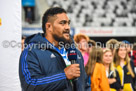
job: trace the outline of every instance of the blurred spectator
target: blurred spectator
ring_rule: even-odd
[[[134,64],[132,60],[131,62],[127,52],[127,49],[124,43],[120,42],[119,42],[116,48],[114,58],[115,66],[117,70],[119,73],[120,78],[121,82],[121,84],[123,91],[132,91],[136,91],[136,90],[134,90],[134,86],[136,78],[134,71]]]
[[[103,59],[102,57],[103,61],[102,59],[104,65],[106,69],[106,75],[108,78],[108,79],[110,86],[111,90],[109,91],[120,91],[121,87],[120,78],[119,79],[119,74],[115,68],[113,62],[113,54],[111,50],[107,48],[106,47],[103,51]]]
[[[31,24],[35,19],[35,0],[22,0],[22,5],[24,9],[25,13],[25,21]]]
[[[102,49],[98,47],[96,48],[95,46],[91,51],[90,53],[88,62],[85,68],[86,71],[88,76],[91,77],[91,91],[110,91],[109,83],[108,82],[108,78],[106,77],[106,73],[104,65],[102,63],[102,56],[103,52],[102,54]]]
[[[114,55],[116,47],[116,44],[119,42],[115,39],[111,39],[106,42],[106,47],[110,49],[111,49],[111,50],[113,54]]]
[[[31,24],[32,22],[32,12],[30,6],[28,9],[27,7],[27,11],[26,15],[27,13],[26,17],[26,21]]]
[[[128,53],[130,58],[132,58],[133,54],[132,47],[130,42],[126,40],[121,41],[126,44],[127,51]]]
[[[85,67],[88,61],[89,56],[88,51],[88,43],[89,37],[83,34],[78,34],[74,36],[74,39],[78,47],[78,48],[82,54],[82,55],[84,59],[84,65]]]
[[[89,46],[88,54],[92,49],[93,48],[96,46],[96,42],[94,40],[90,39],[88,42],[88,48]]]
[[[26,37],[24,36],[22,36],[21,44],[21,48],[23,52],[25,46],[24,45]]]
[[[135,75],[136,73],[136,43],[134,43],[133,48],[133,60],[135,68]],[[136,79],[135,81],[135,90],[136,88]]]
[[[136,42],[133,46],[133,59],[134,65],[136,68]]]

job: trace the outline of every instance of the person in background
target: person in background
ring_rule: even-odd
[[[32,11],[30,7],[28,7],[27,10],[26,21],[31,24],[32,22]]]
[[[124,43],[125,43],[129,57],[132,59],[133,55],[133,53],[132,46],[130,42],[126,40],[121,41]]]
[[[85,56],[88,56],[84,58],[90,58],[89,57],[89,54],[92,49],[96,46],[96,42],[94,40],[90,39],[89,38],[88,44],[88,48],[87,52]],[[86,59],[85,60],[84,64],[86,65],[84,65],[85,67],[88,62],[88,60]]]
[[[111,50],[107,48],[106,48],[104,49],[103,50],[103,56],[102,60],[103,58],[103,63],[106,69],[106,75],[108,79],[110,86],[111,90],[109,91],[121,91],[121,85],[119,75],[117,71],[114,66],[113,61],[113,54]]]
[[[133,48],[133,60],[135,68],[136,69],[136,43],[134,43]],[[136,70],[135,71],[136,74]]]
[[[83,34],[78,34],[74,36],[74,40],[76,43],[78,48],[82,54],[84,61],[84,65],[85,67],[88,61],[89,56],[88,49],[88,43],[89,37]]]
[[[135,68],[135,75],[136,73],[136,43],[134,43],[133,48],[133,60]],[[135,90],[136,88],[136,80],[135,82]]]
[[[111,49],[111,50],[113,54],[114,55],[116,47],[116,44],[119,42],[115,39],[111,39],[106,42],[106,47],[110,49]]]
[[[90,39],[88,42],[88,46],[89,48],[88,53],[96,46],[96,42],[94,40]]]
[[[134,71],[134,64],[132,60],[131,62],[127,52],[127,49],[124,43],[123,42],[119,42],[117,45],[115,52],[114,59],[114,63],[117,70],[118,71],[121,82],[121,84],[123,91],[132,91],[136,91],[136,90],[134,90],[134,86],[136,78]]]
[[[103,57],[102,53],[103,55],[102,49],[98,47],[99,48],[94,47],[91,51],[90,53],[88,62],[85,68],[86,72],[89,77],[91,77],[90,82],[91,80],[91,91],[110,91],[110,89],[108,79],[106,76],[106,71],[104,70],[106,70],[103,64],[102,63],[102,55]]]
[[[21,45],[21,50],[23,51],[25,46],[24,45],[26,37],[24,36],[22,36]]]
[[[24,9],[25,13],[25,21],[29,23],[30,24],[34,22],[35,20],[35,9],[36,3],[35,5],[35,0],[22,0],[22,5]]]
[[[136,73],[136,43],[134,43],[133,48],[133,59],[135,70],[135,75]],[[135,83],[135,87],[134,87],[136,90],[136,80]]]
[[[70,61],[67,56],[67,52],[68,48],[67,49],[65,45],[69,44],[72,42],[73,43],[71,38],[70,35],[70,21],[65,10],[63,8],[57,7],[52,7],[54,8],[50,8],[44,13],[42,21],[42,25],[43,31],[45,33],[40,33],[32,35],[31,36],[26,38],[25,43],[27,43],[29,46],[25,48],[20,57],[19,68],[19,74],[22,90],[23,91],[73,91],[73,88],[77,88],[74,91],[90,91],[90,87],[87,83],[87,76],[84,67],[83,62],[83,58],[79,50],[75,49],[77,50],[76,55],[77,55],[77,59],[75,59],[76,64],[66,64]],[[77,79],[75,80],[71,82],[72,79]],[[68,66],[65,65],[70,65]]]

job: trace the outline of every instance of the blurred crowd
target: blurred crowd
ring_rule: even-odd
[[[96,44],[98,43],[93,40],[89,39],[89,37],[85,35],[81,34],[78,34],[74,36],[75,43],[77,44],[78,48],[82,54],[84,59],[84,63],[85,69],[87,74],[90,79],[89,84],[90,82],[92,91],[136,91],[135,89],[136,83],[135,85],[136,79],[136,69],[135,71],[136,63],[136,44],[131,44],[129,41],[125,40],[119,41],[115,39],[111,39],[106,42],[106,46],[104,47]]]

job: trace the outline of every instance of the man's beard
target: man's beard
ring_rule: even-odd
[[[54,39],[59,42],[64,42],[64,44],[69,43],[73,42],[72,41],[72,39],[71,39],[69,34],[69,39],[66,39],[64,36],[60,37],[57,35],[53,35]]]
[[[65,48],[65,45],[71,45],[73,42],[69,34],[69,39],[66,39],[64,36],[60,37],[57,35],[53,35],[54,39],[57,41],[58,41],[60,47],[64,46]]]

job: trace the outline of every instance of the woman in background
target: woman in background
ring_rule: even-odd
[[[96,42],[94,40],[90,39],[89,38],[88,45],[88,53],[96,46]]]
[[[74,40],[76,43],[78,48],[82,54],[84,61],[84,65],[85,67],[88,61],[89,55],[88,51],[89,49],[88,45],[89,37],[83,34],[78,34],[74,36]]]
[[[121,42],[120,41],[116,47],[114,58],[115,67],[116,67],[120,77],[121,83],[121,84],[123,91],[132,91],[136,91],[136,90],[134,90],[134,86],[136,78],[134,71],[134,65],[133,61],[131,61],[128,55],[126,47],[124,43]]]
[[[108,78],[106,76],[105,68],[103,64],[102,63],[102,50],[101,48],[97,48],[95,47],[91,50],[88,62],[85,68],[88,76],[91,77],[91,91],[110,91],[109,83],[108,82]]]
[[[106,47],[110,49],[111,49],[111,50],[114,56],[114,54],[116,49],[116,45],[119,41],[115,39],[111,38],[113,39],[108,40],[106,43]]]
[[[121,91],[120,88],[121,90],[121,85],[119,75],[117,71],[114,66],[113,61],[113,54],[111,50],[107,48],[106,47],[103,51],[103,63],[106,69],[106,75],[108,79],[110,85],[111,91]]]

